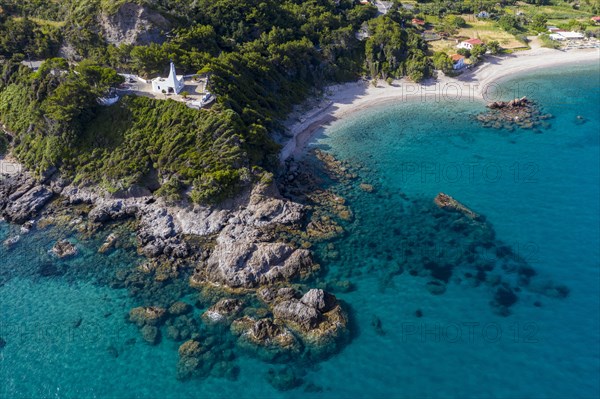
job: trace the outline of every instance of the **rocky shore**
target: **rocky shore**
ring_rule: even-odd
[[[449,284],[461,284],[469,287],[488,286],[492,311],[505,316],[520,299],[522,289],[536,295],[562,298],[570,294],[567,287],[547,281],[539,282],[534,269],[509,246],[498,240],[492,227],[485,218],[447,194],[440,193],[434,198],[409,198],[401,193],[394,197],[377,184],[369,169],[358,164],[340,160],[325,152],[318,150],[302,161],[288,160],[275,183],[255,185],[237,197],[218,206],[208,207],[185,203],[169,204],[140,189],[133,189],[126,195],[110,196],[95,190],[73,186],[55,174],[38,181],[26,172],[18,175],[3,175],[0,179],[0,216],[13,223],[22,224],[20,232],[55,224],[59,220],[90,236],[110,225],[96,248],[99,253],[108,253],[121,242],[124,233],[112,227],[123,221],[134,221],[136,247],[145,262],[115,272],[109,283],[112,287],[127,289],[139,304],[125,316],[125,320],[136,325],[143,344],[158,345],[164,340],[178,342],[177,379],[212,376],[235,379],[239,371],[234,359],[239,350],[270,363],[286,363],[284,369],[268,371],[267,379],[278,389],[288,389],[304,382],[293,367],[305,361],[318,361],[338,351],[348,342],[352,332],[348,308],[330,292],[343,293],[353,290],[352,277],[364,273],[380,273],[383,289],[393,282],[393,277],[405,272],[422,280],[423,287],[433,295],[444,295]],[[348,204],[357,201],[378,201],[383,206],[397,207],[394,226],[384,231],[369,227],[368,223],[378,216],[355,215]],[[49,252],[57,262],[78,257],[78,243],[67,236],[57,238]],[[353,256],[366,248],[379,262],[358,266]],[[386,335],[382,321],[374,314],[372,325],[378,335]],[[323,260],[327,268],[335,264],[336,271],[326,270],[327,280],[321,278],[318,260]],[[44,276],[58,275],[56,266],[49,265],[40,273]],[[17,234],[4,242],[8,246],[20,245]],[[368,237],[360,233],[365,225],[371,230]],[[108,352],[118,357],[118,351],[111,347]]]
[[[179,378],[225,373],[232,379],[229,355],[223,356],[221,352],[239,347],[264,359],[285,359],[293,361],[305,356],[325,356],[337,350],[347,335],[348,317],[335,297],[320,289],[301,288],[305,293],[289,285],[311,276],[319,269],[306,245],[302,245],[301,232],[311,220],[306,206],[281,196],[275,184],[256,184],[237,197],[218,206],[208,207],[186,203],[168,204],[141,189],[131,189],[128,194],[112,196],[93,188],[78,187],[64,180],[56,172],[38,180],[27,172],[0,176],[0,215],[8,222],[23,225],[22,230],[37,224],[38,228],[60,222],[78,226],[79,231],[90,235],[110,224],[133,219],[138,252],[148,261],[132,269],[118,271],[110,284],[116,288],[126,288],[145,305],[131,310],[126,319],[138,326],[142,340],[151,345],[158,345],[163,338],[184,342],[180,348]],[[57,240],[49,252],[56,259],[76,257],[78,253],[77,245],[66,237]],[[198,308],[206,309],[200,317],[193,317],[191,305],[176,299],[190,290],[199,292]],[[112,231],[97,251],[106,254],[119,242],[119,233]],[[82,210],[67,218],[54,209],[66,209],[67,214],[77,206]],[[19,235],[8,239],[5,245],[18,245]],[[164,295],[166,283],[174,287],[170,295]],[[227,329],[229,338],[220,342],[223,328]]]

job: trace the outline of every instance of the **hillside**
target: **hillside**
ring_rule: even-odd
[[[275,169],[277,148],[269,135],[294,106],[329,83],[348,81],[365,75],[373,79],[392,79],[406,76],[417,82],[432,76],[435,69],[453,73],[449,56],[455,47],[425,42],[422,35],[425,28],[449,35],[473,35],[485,24],[491,49],[498,52],[514,38],[517,47],[524,36],[544,29],[549,7],[564,9],[564,4],[547,6],[506,1],[461,2],[421,1],[408,8],[396,1],[381,16],[374,5],[352,0],[199,0],[195,2],[176,0],[145,0],[131,1],[77,0],[42,2],[38,0],[0,0],[0,54],[3,58],[0,86],[0,119],[7,129],[0,142],[0,148],[11,152],[40,176],[55,169],[83,184],[99,184],[111,192],[126,191],[131,184],[174,198],[189,196],[193,201],[215,202],[230,194],[243,182],[248,183]],[[152,78],[166,73],[170,60],[176,62],[179,73],[208,76],[208,89],[218,100],[211,110],[198,112],[172,101],[126,98],[106,110],[95,101],[123,81],[114,71]],[[590,25],[583,20],[598,8],[595,2],[583,2],[575,14],[583,19],[568,23]],[[482,45],[465,54],[473,64],[479,62],[488,47]],[[485,9],[492,17],[486,22],[463,20],[467,16]],[[28,60],[47,60],[36,74],[19,63]],[[518,6],[533,13],[539,6],[544,16],[514,16]],[[411,22],[416,17],[429,21],[426,27]],[[505,39],[499,44],[494,35],[495,31]]]

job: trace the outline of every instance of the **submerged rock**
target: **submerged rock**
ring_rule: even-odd
[[[518,298],[514,291],[511,287],[504,283],[497,288],[494,297],[494,302],[495,306],[501,307],[505,307],[507,308],[511,306],[516,302]]]
[[[458,212],[463,214],[469,218],[475,220],[481,220],[481,216],[474,212],[447,194],[440,193],[435,197],[434,201],[437,206],[444,210]]]
[[[59,258],[65,258],[70,257],[76,255],[78,251],[75,245],[68,241],[63,239],[59,241],[54,245],[50,251],[54,255]]]
[[[301,386],[304,382],[294,371],[291,367],[286,367],[279,369],[269,369],[266,376],[267,381],[275,388],[280,391],[285,391],[293,389]]]
[[[119,353],[116,347],[112,345],[111,345],[107,347],[107,351],[109,354],[110,355],[115,358],[118,358],[119,354]]]
[[[155,326],[160,325],[164,320],[166,316],[167,312],[164,308],[156,307],[137,307],[132,309],[129,313],[129,321],[136,324],[139,328],[146,325]]]
[[[186,340],[193,337],[198,334],[199,330],[198,322],[196,318],[191,315],[181,315],[167,321],[167,337],[175,341],[179,341]]]
[[[366,191],[364,192],[370,193],[374,192],[374,187],[370,184],[365,183],[361,183],[359,186],[361,190]]]
[[[380,318],[375,315],[372,316],[371,325],[376,333],[377,334],[382,336],[386,334],[386,333],[383,329],[381,320],[380,319]]]
[[[189,340],[180,345],[178,350],[179,356],[182,358],[189,357],[193,357],[197,356],[202,353],[202,348],[199,342],[194,340]]]
[[[431,294],[436,295],[440,295],[446,292],[446,285],[443,281],[437,280],[432,280],[428,282],[427,281],[426,287]]]
[[[152,345],[157,345],[160,340],[160,331],[156,326],[148,325],[144,325],[140,330],[141,333],[144,340],[148,343]]]
[[[59,266],[52,262],[45,262],[39,267],[38,272],[41,276],[46,277],[59,276],[65,273],[63,271]]]
[[[190,304],[180,301],[174,303],[170,306],[168,310],[169,314],[177,316],[186,314],[192,311],[192,307]]]

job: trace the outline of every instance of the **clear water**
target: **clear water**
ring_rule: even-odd
[[[0,352],[0,398],[56,397],[60,398],[302,397],[597,397],[600,392],[600,253],[600,153],[600,85],[597,66],[548,71],[519,77],[503,85],[509,98],[518,86],[555,116],[540,134],[529,131],[504,132],[482,128],[469,117],[483,109],[479,102],[418,103],[387,106],[363,112],[325,129],[312,143],[342,159],[361,165],[359,180],[351,187],[339,185],[332,188],[345,196],[356,217],[347,227],[350,233],[335,243],[341,260],[327,262],[325,279],[350,279],[358,289],[338,294],[353,314],[355,337],[340,353],[305,370],[304,380],[323,391],[305,392],[306,386],[284,392],[276,391],[263,376],[273,366],[239,353],[235,363],[241,370],[237,381],[213,377],[182,382],[175,379],[178,344],[165,338],[156,348],[143,343],[136,328],[124,320],[129,309],[140,304],[123,289],[109,288],[102,279],[120,269],[133,267],[141,262],[131,249],[120,249],[107,256],[95,253],[103,237],[92,240],[80,239],[81,256],[60,264],[62,276],[41,277],[37,271],[50,260],[46,252],[57,237],[72,233],[48,229],[29,233],[11,251],[0,245],[0,335],[8,342]],[[508,316],[500,316],[490,307],[491,288],[450,282],[443,295],[432,295],[425,287],[426,279],[405,273],[390,275],[398,251],[394,230],[420,229],[410,225],[410,200],[428,205],[441,190],[488,218],[498,239],[508,244],[538,272],[538,277],[567,285],[571,292],[566,299],[551,298],[524,290]],[[375,186],[375,193],[365,193],[356,186],[363,181]],[[1,224],[0,241],[9,236],[13,227]],[[384,336],[372,327],[373,316],[381,320]],[[193,293],[185,298],[193,304]],[[414,316],[418,308],[423,317]]]

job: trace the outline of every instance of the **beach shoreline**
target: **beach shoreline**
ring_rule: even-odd
[[[488,56],[484,64],[453,78],[440,73],[437,79],[433,79],[417,84],[404,79],[396,80],[390,85],[380,80],[376,86],[365,80],[326,87],[324,98],[315,106],[300,115],[296,111],[284,124],[288,130],[290,137],[280,152],[280,160],[283,164],[287,159],[298,157],[317,130],[352,113],[391,103],[420,101],[425,102],[460,101],[477,101],[486,102],[498,100],[496,89],[499,82],[521,74],[537,70],[560,66],[589,64],[593,62],[600,63],[600,49],[579,49],[564,51],[542,48],[537,48],[503,56]]]

